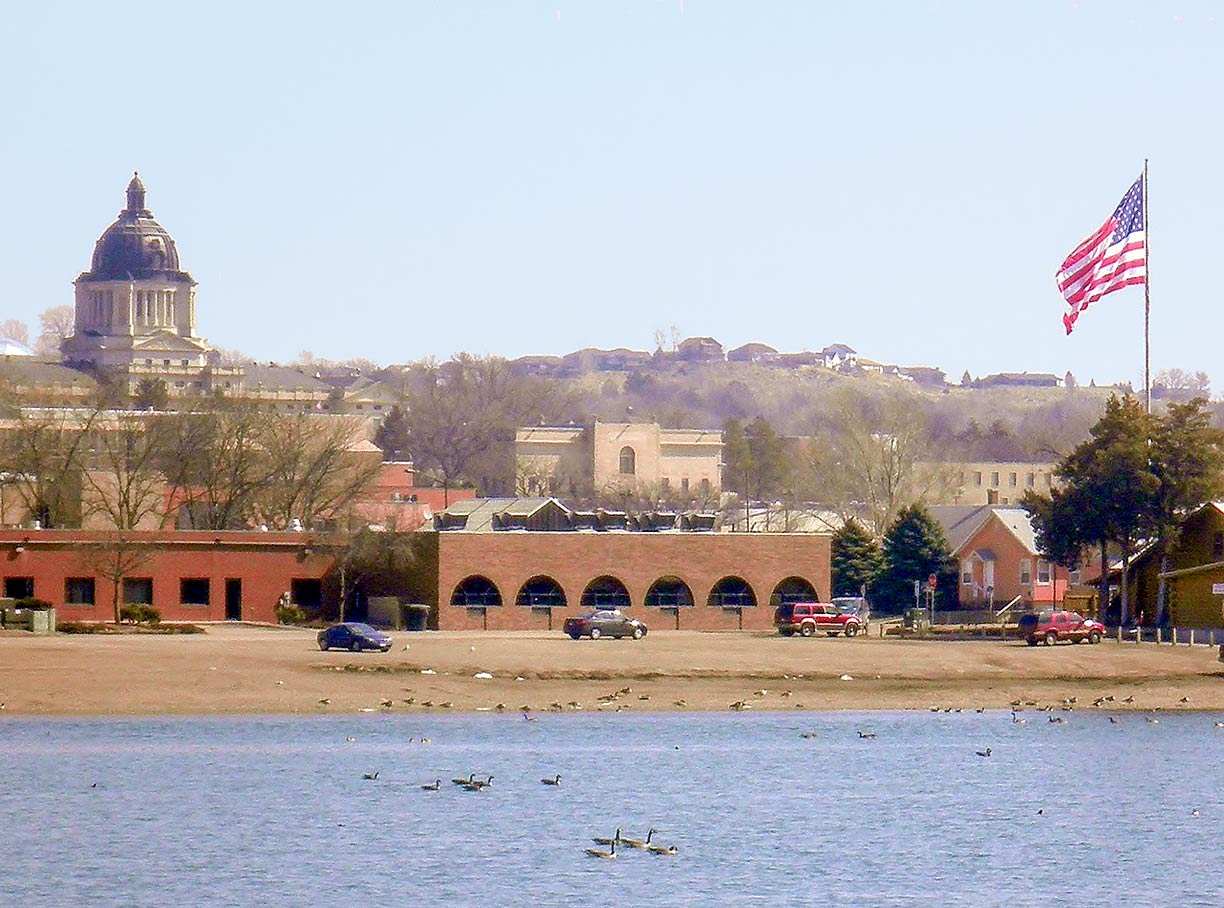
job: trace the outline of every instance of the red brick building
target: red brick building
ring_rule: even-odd
[[[3,573],[3,593],[6,598],[33,596],[50,602],[57,610],[57,621],[103,622],[113,620],[113,584],[108,578],[107,562],[121,550],[130,566],[121,582],[119,603],[150,604],[159,610],[164,621],[193,621],[246,620],[275,622],[275,608],[283,593],[290,593],[292,601],[311,608],[322,603],[324,579],[332,569],[337,554],[334,542],[306,532],[219,532],[199,531],[131,532],[119,539],[119,534],[76,530],[0,530],[0,567]]]

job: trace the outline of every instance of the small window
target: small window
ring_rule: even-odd
[[[681,494],[686,496],[689,492],[689,480],[686,476],[681,479]]]
[[[64,597],[65,605],[82,606],[91,606],[95,604],[95,579],[91,577],[73,578],[65,578],[65,592]]]
[[[700,485],[701,489],[701,494],[703,498],[708,498],[711,491],[711,486],[708,478],[703,478]]]
[[[167,359],[163,360],[163,362],[164,367],[169,367],[171,364],[171,360]]]
[[[634,451],[631,447],[627,446],[621,449],[619,456],[619,471],[621,475],[635,475],[636,469],[636,460]]]
[[[982,486],[983,474],[979,471],[974,473],[974,485],[978,487]]]
[[[1026,484],[1028,488],[1035,488],[1035,473],[1028,473],[1026,479]]]
[[[1038,559],[1037,564],[1037,582],[1040,584],[1049,584],[1051,579],[1050,564],[1046,559]]]
[[[1027,585],[1031,583],[1032,579],[1032,568],[1030,559],[1021,559],[1019,562],[1019,581],[1021,585]]]
[[[963,585],[971,585],[973,582],[973,565],[971,559],[966,559],[961,562],[961,581]]]
[[[1013,488],[1017,487],[1017,483],[1018,479],[1017,473],[1013,472],[1009,474],[1009,487]]]
[[[999,478],[1000,474],[997,472],[991,472],[991,486],[997,488],[999,485]]]
[[[210,586],[208,578],[183,578],[180,582],[180,601],[182,605],[199,606],[206,606],[210,604]]]
[[[124,578],[123,583],[123,603],[130,605],[153,605],[153,578]]]
[[[1044,483],[1047,488],[1050,488],[1052,485],[1052,474],[1048,473],[1044,473]]]
[[[4,581],[4,594],[5,598],[14,599],[20,599],[34,596],[34,579],[31,577],[6,577]]]
[[[1212,556],[1213,560],[1218,561],[1224,559],[1224,532],[1218,532],[1213,535],[1212,544]]]
[[[663,477],[661,481],[661,490],[665,495],[670,489],[670,477]]]
[[[185,367],[189,366],[189,360],[181,360],[181,365]]]

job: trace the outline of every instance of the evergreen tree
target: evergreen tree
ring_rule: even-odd
[[[956,601],[957,567],[940,526],[921,505],[911,505],[902,509],[885,535],[883,545],[884,569],[875,586],[876,608],[897,613],[914,602],[913,585],[917,580],[924,586],[932,573],[937,579],[936,608],[950,608]]]
[[[384,452],[384,460],[395,460],[400,458],[409,451],[409,430],[407,418],[400,406],[394,405],[377,429],[373,442]]]
[[[883,568],[883,555],[879,544],[866,529],[851,517],[831,538],[831,575],[833,596],[855,596],[864,595],[863,590],[870,590]]]

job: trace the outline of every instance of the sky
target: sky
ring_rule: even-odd
[[[7,11],[0,37],[0,172],[7,181],[0,220],[0,278],[8,289],[0,316],[36,324],[43,309],[72,302],[72,281],[89,266],[94,242],[123,206],[126,182],[139,170],[154,214],[175,238],[183,266],[197,281],[198,330],[213,344],[282,363],[308,349],[317,357],[398,362],[457,353],[561,354],[588,346],[653,349],[656,329],[716,337],[729,349],[752,340],[793,352],[840,342],[879,362],[943,367],[951,379],[1000,371],[1073,372],[1081,382],[1143,381],[1143,288],[1128,288],[1094,303],[1067,338],[1054,273],[1068,252],[1107,218],[1148,159],[1152,369],[1212,370],[1216,362],[1224,174],[1224,6],[1202,0],[1042,2],[717,2],[713,0],[402,2],[184,3],[146,7],[96,3],[23,3]]]

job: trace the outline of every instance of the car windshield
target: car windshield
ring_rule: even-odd
[[[862,598],[836,598],[831,601],[843,614],[857,614],[864,608],[865,602]]]
[[[352,623],[347,625],[350,630],[356,633],[373,635],[378,633],[375,629],[367,624],[361,623]]]

